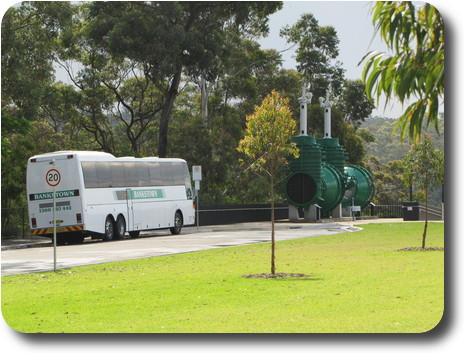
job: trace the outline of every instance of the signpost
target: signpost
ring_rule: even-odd
[[[202,181],[202,173],[201,166],[193,166],[192,169],[192,178],[195,183],[196,204],[196,208],[197,214],[196,220],[197,226],[197,231],[199,228],[199,199],[200,181]]]
[[[57,270],[56,265],[56,246],[57,242],[56,229],[56,198],[55,187],[59,185],[61,181],[61,175],[57,169],[51,169],[46,172],[46,176],[45,176],[47,184],[52,187],[53,191],[53,241],[54,249],[53,253],[54,257],[54,273]],[[55,165],[55,159],[49,164]]]

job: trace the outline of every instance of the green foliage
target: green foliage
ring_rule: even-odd
[[[397,119],[393,119],[377,117],[371,117],[362,123],[361,127],[365,129],[373,135],[375,140],[366,144],[366,155],[372,155],[377,157],[382,164],[386,164],[390,161],[397,160],[402,160],[404,156],[408,152],[412,145],[410,141],[401,140],[400,132],[391,133],[398,121]],[[439,134],[434,133],[433,129],[430,134],[434,145],[439,149],[444,151],[444,141],[445,137],[444,132],[444,118],[438,120]],[[426,127],[424,122],[423,131],[429,131]]]
[[[414,144],[409,152],[404,159],[404,183],[408,186],[412,183],[416,183],[423,189],[427,189],[430,187],[441,185],[444,183],[444,153],[434,147],[431,139],[429,135],[425,134],[418,143]]]
[[[422,238],[422,248],[425,248],[428,220],[428,192],[431,187],[436,186],[443,185],[444,181],[444,153],[441,151],[434,148],[432,141],[429,135],[425,134],[418,143],[413,145],[409,153],[405,156],[404,163],[404,167],[403,182],[409,186],[416,182],[425,194],[426,211],[424,230]]]
[[[367,118],[370,117],[372,112],[375,107],[367,98],[365,91],[365,86],[361,80],[345,80],[340,98],[337,105],[347,121],[353,125],[357,126]]]
[[[1,176],[1,196],[2,217],[1,221],[2,235],[7,233],[10,237],[22,235],[22,230],[24,226],[20,209],[26,205],[25,190],[24,191],[25,179],[25,170],[22,163],[32,148],[31,143],[26,137],[31,130],[31,125],[30,121],[24,118],[18,118],[9,114],[2,109],[1,130],[2,130],[1,143],[1,161],[2,165]]]
[[[289,43],[297,44],[296,54],[297,68],[307,82],[311,82],[312,91],[315,97],[323,97],[330,83],[336,96],[340,94],[343,82],[343,75],[344,71],[341,67],[339,62],[334,62],[339,53],[338,45],[339,40],[335,29],[331,26],[321,27],[315,17],[312,14],[308,13],[302,15],[300,19],[291,27],[287,26],[281,30],[281,36],[285,37]]]
[[[25,176],[23,165],[21,163],[27,154],[32,148],[32,143],[25,138],[31,130],[31,124],[27,119],[14,117],[2,111],[1,128],[2,128],[1,147],[2,171],[1,170],[2,180],[1,186],[2,192],[2,208],[7,207],[18,207],[22,206],[21,197],[24,190]]]
[[[271,261],[271,273],[275,274],[275,245],[274,222],[275,186],[275,182],[278,169],[287,163],[287,158],[291,156],[298,159],[299,151],[295,143],[290,142],[291,136],[295,134],[297,128],[295,120],[292,119],[290,108],[288,106],[288,99],[282,98],[278,92],[272,91],[263,101],[262,105],[255,108],[254,114],[247,116],[246,132],[244,137],[239,143],[238,151],[247,156],[251,162],[250,168],[258,171],[267,173],[269,176],[270,196],[271,202],[271,222],[272,226],[271,237],[272,246]]]
[[[230,53],[227,37],[228,32],[244,34],[262,34],[267,32],[267,16],[281,7],[281,2],[258,3],[254,2],[229,3],[209,2],[94,2],[90,5],[87,18],[89,22],[89,36],[98,49],[121,60],[129,59],[139,63],[143,68],[144,74],[162,94],[163,100],[160,116],[158,147],[158,156],[166,157],[168,146],[168,127],[175,101],[179,93],[180,83],[183,75],[195,79],[201,77],[216,77],[223,61],[227,60]]]
[[[376,191],[373,201],[374,204],[379,205],[385,205],[396,202],[409,200],[409,189],[402,183],[404,170],[402,160],[394,161],[390,161],[385,164],[381,164],[379,159],[374,156],[369,156],[366,162],[366,166],[373,175]],[[415,198],[413,199],[417,201],[422,201]]]
[[[428,3],[417,5],[408,1],[399,2],[385,1],[374,4],[372,9],[373,21],[383,40],[394,53],[393,56],[377,51],[372,51],[365,56],[362,61],[367,60],[363,73],[363,81],[366,85],[366,93],[371,101],[375,94],[377,101],[381,94],[385,95],[388,102],[395,95],[402,103],[410,99],[418,99],[409,105],[399,119],[395,129],[400,129],[402,139],[408,134],[410,139],[417,141],[421,133],[424,119],[428,124],[432,124],[438,132],[439,101],[443,98],[444,92],[444,24],[443,19],[438,10]]]
[[[296,133],[296,122],[292,119],[290,110],[288,106],[288,100],[281,97],[279,93],[274,91],[264,99],[263,103],[260,107],[256,107],[254,114],[247,116],[246,136],[240,141],[238,150],[251,159],[251,168],[265,172],[270,175],[273,175],[279,166],[286,163],[286,157],[291,156],[298,157],[299,152],[294,143],[290,143],[291,136]]]
[[[1,77],[2,93],[2,111],[7,112],[12,115],[33,121],[40,106],[44,88],[53,81],[53,68],[52,63],[53,55],[57,49],[57,40],[62,30],[70,23],[72,12],[72,6],[67,2],[24,2],[19,6],[10,7],[3,16],[1,27],[1,59],[2,73]]]
[[[372,136],[364,142],[366,150],[366,166],[373,174],[377,191],[374,201],[375,204],[383,204],[394,201],[405,201],[410,199],[410,193],[412,190],[412,200],[416,201],[425,202],[425,194],[420,189],[418,184],[413,183],[411,191],[403,182],[403,167],[402,163],[405,156],[414,144],[406,141],[401,141],[400,134],[397,130],[393,135],[391,132],[398,120],[385,118],[373,117],[362,123],[362,128],[358,130],[358,134],[364,135],[363,129]],[[439,150],[444,151],[444,119],[440,119],[438,123],[440,134],[434,134],[430,135],[432,142]],[[438,207],[441,203],[441,187],[437,188],[430,188],[429,193],[429,202]],[[426,130],[425,125],[422,129]]]
[[[245,333],[323,333],[421,333],[433,329],[442,319],[444,307],[444,256],[442,251],[421,252],[417,251],[399,252],[394,250],[410,246],[422,224],[411,222],[407,223],[362,225],[364,231],[278,242],[283,271],[311,274],[312,278],[254,279],[242,278],[243,275],[265,272],[264,260],[269,252],[269,243],[225,248],[182,254],[71,268],[59,271],[2,277],[2,316],[12,329],[20,332],[133,333]],[[430,241],[433,246],[444,246],[443,223],[430,223]]]

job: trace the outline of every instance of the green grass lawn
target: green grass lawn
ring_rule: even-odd
[[[283,333],[304,332],[354,332],[358,333],[423,332],[433,329],[441,319],[444,306],[444,251],[394,251],[405,247],[420,246],[423,223],[405,223],[365,225],[363,231],[358,232],[278,242],[276,250],[277,272],[293,272],[311,274],[312,278],[248,279],[241,275],[269,272],[270,244],[266,243],[89,266],[44,273],[2,277],[2,312],[5,320],[15,331],[26,332],[228,332],[279,332]],[[444,246],[444,223],[430,223],[427,246]]]

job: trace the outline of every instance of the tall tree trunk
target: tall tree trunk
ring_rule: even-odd
[[[181,79],[182,67],[179,67],[173,78],[171,85],[165,96],[165,101],[162,110],[160,120],[159,134],[158,147],[158,157],[166,157],[167,153],[168,137],[168,132],[169,122],[171,115],[173,106],[176,98],[178,94],[178,89]]]
[[[206,80],[202,74],[200,83],[201,95],[201,115],[203,123],[207,126],[208,114],[208,105],[207,107],[208,99],[209,89],[207,89],[206,84]]]
[[[426,236],[428,224],[428,187],[426,184],[425,191],[425,205],[426,203],[425,212],[425,222],[423,234],[422,239],[422,248],[425,248],[426,240]]]
[[[275,275],[275,215],[274,194],[274,180],[273,171],[271,171],[270,181],[271,187],[271,273]]]

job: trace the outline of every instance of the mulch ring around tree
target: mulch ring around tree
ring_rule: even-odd
[[[301,278],[308,277],[314,277],[313,275],[309,275],[300,273],[273,273],[275,274],[269,273],[263,273],[259,274],[253,274],[241,276],[244,278],[276,278],[295,277]]]
[[[444,251],[444,248],[442,247],[424,247],[426,248],[418,247],[410,247],[401,249],[397,250],[394,251],[399,251],[434,251]]]

